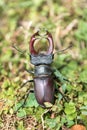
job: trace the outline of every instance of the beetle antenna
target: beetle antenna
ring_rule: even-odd
[[[70,45],[66,48],[62,50],[57,51],[53,54],[55,55],[55,54],[63,52],[67,50],[73,46],[73,44]]]
[[[22,51],[19,49],[14,45],[12,45],[12,49],[13,48],[17,51],[24,55],[25,55],[26,50]],[[28,55],[30,55],[29,53]]]

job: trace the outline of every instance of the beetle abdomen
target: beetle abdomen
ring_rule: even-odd
[[[41,106],[45,107],[44,103],[47,102],[53,103],[54,101],[54,91],[53,78],[50,76],[42,76],[40,77],[35,77],[34,80],[34,88],[35,94],[37,101]]]

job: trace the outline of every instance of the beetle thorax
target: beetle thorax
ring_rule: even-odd
[[[53,59],[53,54],[47,55],[43,54],[40,54],[36,55],[30,55],[30,62],[35,65],[38,66],[36,65],[45,64],[47,65],[52,63]]]
[[[52,70],[50,66],[46,65],[37,65],[39,66],[35,66],[35,73],[34,71],[35,76],[44,76],[42,75],[46,76],[47,75],[48,76],[52,74]]]

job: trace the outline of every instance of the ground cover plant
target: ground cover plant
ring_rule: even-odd
[[[0,2],[0,130],[46,130],[68,130],[72,126],[76,124],[80,124],[84,125],[87,130],[87,2],[84,0],[66,0],[68,1],[62,0],[63,1],[57,0],[31,0],[33,1],[28,0],[24,1],[24,0],[4,0]],[[36,32],[39,28],[45,28],[52,34],[55,48],[54,51],[61,50],[65,48],[70,45],[73,47],[62,53],[56,54],[52,66],[54,68],[56,68],[55,74],[59,77],[61,82],[55,83],[55,87],[60,89],[55,92],[55,104],[46,103],[47,108],[45,109],[40,107],[36,101],[34,93],[30,93],[24,106],[19,109],[16,114],[15,111],[22,105],[24,96],[27,92],[27,89],[33,89],[33,83],[27,84],[23,89],[20,85],[29,79],[34,78],[24,70],[26,69],[33,69],[33,67],[30,63],[29,55],[29,41],[32,34]],[[39,44],[39,46],[36,46],[36,49],[41,49],[45,48],[45,41],[39,41],[44,44]],[[15,45],[20,52],[21,49],[24,53],[23,54],[12,47]],[[64,94],[67,99],[67,101],[64,99],[59,90]],[[71,82],[63,81],[63,77],[65,77]]]

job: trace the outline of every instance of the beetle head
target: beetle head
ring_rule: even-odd
[[[52,35],[47,31],[46,30],[45,39],[47,39],[49,43],[49,46],[46,52],[44,53],[40,53],[35,50],[34,45],[35,41],[37,40],[37,36],[41,36],[39,31],[38,31],[34,34],[33,34],[30,40],[30,47],[29,45],[30,53],[30,57],[31,63],[35,65],[44,64],[51,64],[53,59],[53,48],[54,48]]]

